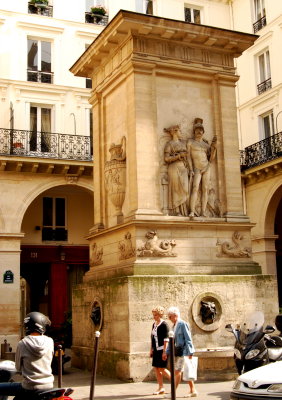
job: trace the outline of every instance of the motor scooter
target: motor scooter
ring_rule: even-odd
[[[248,316],[245,323],[241,326],[239,325],[235,328],[230,324],[226,325],[225,329],[230,332],[232,332],[235,338],[234,355],[235,362],[238,373],[240,375],[255,368],[268,364],[270,362],[269,357],[268,348],[267,348],[265,336],[275,331],[274,326],[267,325],[264,329],[264,316],[262,312],[254,312]]]
[[[54,399],[63,400],[73,400],[68,396],[73,393],[73,389],[69,388],[55,388],[53,389],[47,390],[37,394],[33,394],[32,400],[56,400]],[[17,372],[14,362],[9,360],[0,361],[0,383],[9,382],[13,382],[13,377]],[[0,400],[8,400],[8,396],[0,394]],[[18,394],[16,397],[17,400],[27,400],[23,398],[21,398]]]
[[[277,315],[275,320],[275,324],[276,328],[280,333],[279,335],[272,335],[274,336],[265,335],[265,339],[267,348],[268,350],[269,360],[270,362],[281,361],[282,359],[282,315]]]

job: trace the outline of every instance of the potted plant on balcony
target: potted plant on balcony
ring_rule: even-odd
[[[107,13],[107,10],[102,6],[98,6],[96,7],[91,7],[91,14],[93,15],[94,23],[99,23]]]
[[[98,7],[91,7],[91,12],[92,14],[101,15],[103,16],[107,14],[107,12],[105,8],[101,6],[96,6]]]
[[[40,7],[44,7],[48,6],[48,4],[49,0],[30,0],[30,4]]]

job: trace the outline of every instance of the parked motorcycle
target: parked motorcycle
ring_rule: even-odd
[[[234,357],[237,370],[240,376],[243,373],[264,365],[270,363],[268,348],[266,344],[266,337],[268,341],[272,340],[269,334],[275,331],[275,327],[268,325],[263,329],[264,321],[264,316],[262,312],[255,312],[250,315],[242,326],[238,325],[235,329],[230,323],[225,327],[227,331],[232,332],[235,338]]]
[[[268,353],[270,362],[281,361],[282,359],[282,315],[277,315],[275,320],[275,324],[276,328],[280,333],[279,335],[272,335],[274,336],[265,335],[266,345],[268,349]]]
[[[62,400],[73,400],[69,396],[73,393],[73,389],[69,388],[56,388],[48,390],[35,395],[31,398],[34,400],[53,400],[57,399]],[[14,361],[5,360],[0,362],[0,382],[13,382],[13,376],[17,373]],[[9,396],[0,395],[0,400],[7,400]],[[21,399],[17,394],[17,400],[27,400],[23,398]]]

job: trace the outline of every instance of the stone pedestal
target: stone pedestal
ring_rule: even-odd
[[[93,78],[93,92],[90,100],[93,107],[94,133],[94,210],[95,224],[89,235],[91,254],[91,268],[73,294],[73,365],[91,367],[95,329],[101,329],[98,372],[127,380],[146,380],[151,372],[151,361],[148,357],[152,322],[151,309],[158,304],[167,308],[172,305],[179,306],[182,318],[190,323],[196,349],[201,349],[199,366],[203,371],[213,358],[214,372],[220,349],[233,344],[233,338],[224,329],[225,324],[241,322],[250,310],[263,310],[269,323],[273,322],[279,306],[273,308],[273,299],[277,298],[275,279],[268,275],[262,275],[260,266],[252,260],[250,233],[252,226],[243,210],[236,116],[235,85],[237,78],[232,60],[253,44],[256,37],[252,35],[121,11],[104,30],[71,69],[74,74]],[[201,301],[214,303],[216,312],[211,322],[202,317]],[[206,357],[208,349],[212,349],[213,356]],[[230,366],[226,363],[226,377]],[[94,315],[94,325],[89,315]]]

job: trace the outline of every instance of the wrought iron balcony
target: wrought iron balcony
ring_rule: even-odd
[[[106,26],[108,23],[108,15],[95,14],[91,12],[85,12],[85,22],[88,23],[92,23],[94,24]]]
[[[272,85],[271,78],[269,78],[263,82],[261,82],[261,83],[257,85],[258,93],[259,95],[272,88]]]
[[[9,129],[0,128],[0,155],[11,156],[32,157],[53,159],[74,160],[88,161],[92,160],[92,155],[91,138],[87,136],[41,132],[27,131],[25,130]]]
[[[253,144],[247,147],[240,152],[241,164],[241,169],[243,170],[254,167],[260,165],[277,158],[282,157],[282,132],[280,132],[267,138],[263,140]]]
[[[51,84],[53,83],[53,72],[51,72],[27,70],[27,81],[36,82],[46,83]]]
[[[46,4],[38,2],[39,3],[34,2],[36,3],[29,2],[28,5],[28,13],[33,14],[41,15],[44,16],[53,17],[53,6],[50,6]]]
[[[253,24],[254,33],[258,32],[261,29],[265,26],[266,26],[266,16],[264,16],[261,18]]]

